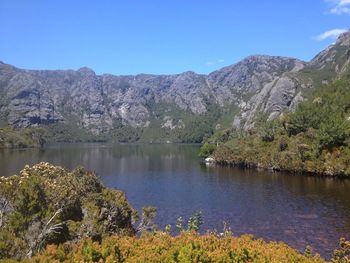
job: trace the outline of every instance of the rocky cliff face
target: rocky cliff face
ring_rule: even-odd
[[[220,96],[219,102],[226,101],[228,97],[225,91],[230,90],[231,94],[235,94],[234,99],[231,103],[236,103],[241,108],[240,112],[235,118],[233,123],[234,127],[248,129],[253,126],[255,117],[260,111],[268,114],[270,118],[276,117],[285,109],[290,107],[297,96],[297,91],[299,84],[297,80],[291,76],[292,74],[301,70],[305,66],[304,62],[295,59],[279,57],[259,56],[252,56],[235,65],[220,70],[209,75],[209,79],[215,80],[213,86],[217,89]]]
[[[303,90],[309,88],[318,80],[315,76],[322,74],[329,77],[320,81],[325,81],[344,71],[349,66],[350,48],[350,33],[345,33],[338,39],[337,43],[319,54],[309,64],[292,58],[264,56],[251,56],[236,64],[223,68],[208,75],[202,75],[190,72],[174,75],[148,75],[144,74],[132,76],[97,75],[91,69],[83,68],[76,71],[70,70],[49,71],[45,70],[26,70],[20,69],[0,62],[0,119],[15,127],[24,127],[55,123],[73,123],[96,134],[107,132],[120,125],[145,128],[152,124],[152,109],[158,105],[169,105],[186,112],[190,115],[205,115],[209,109],[208,104],[214,104],[222,108],[231,105],[236,105],[240,110],[236,116],[232,116],[233,127],[252,128],[256,117],[258,113],[265,113],[271,119],[279,115],[282,111],[293,109],[298,102],[303,99]],[[169,119],[172,113],[169,107],[168,118],[159,125],[159,129],[173,129],[177,127],[182,130],[186,125],[169,125]]]
[[[244,98],[254,94],[268,84],[279,78],[285,73],[293,70],[303,63],[294,59],[262,56],[250,57],[239,63],[215,72],[207,76],[189,72],[176,75],[167,75],[159,76],[153,75],[119,76],[107,75],[97,76],[91,69],[83,68],[76,71],[41,71],[23,70],[4,64],[0,64],[0,76],[2,96],[0,110],[2,117],[12,125],[18,127],[25,127],[42,124],[75,121],[81,126],[89,129],[96,134],[112,129],[118,122],[135,127],[148,127],[150,119],[150,103],[160,103],[171,104],[192,114],[199,115],[207,112],[207,106],[208,102],[216,103],[222,106],[229,104],[239,104],[243,102]]]
[[[318,54],[315,58],[308,63],[297,61],[291,66],[283,71],[278,75],[272,76],[266,82],[260,81],[261,85],[259,89],[254,91],[253,95],[246,101],[243,100],[239,105],[241,109],[234,119],[233,126],[242,128],[248,130],[252,128],[258,114],[266,114],[269,120],[278,117],[284,110],[293,110],[299,102],[303,100],[305,92],[318,85],[327,84],[331,81],[349,72],[350,56],[350,31],[339,36],[335,44],[330,46],[326,49]],[[279,68],[283,68],[280,64]]]

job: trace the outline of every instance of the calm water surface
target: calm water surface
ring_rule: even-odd
[[[94,144],[60,144],[48,146],[44,149],[6,150],[0,151],[0,175],[6,176],[18,173],[25,165],[45,161],[71,168],[81,165],[95,171],[101,178],[106,186],[120,189],[126,192],[128,198],[132,205],[139,210],[144,206],[151,205],[158,208],[158,226],[163,227],[167,224],[175,224],[177,218],[181,216],[187,218],[197,210],[202,209],[205,222],[203,228],[222,230],[224,220],[228,223],[236,235],[247,233],[269,240],[277,240],[284,241],[301,251],[309,244],[322,255],[328,257],[342,235],[350,239],[350,180],[296,176],[278,173],[261,172],[223,167],[208,167],[201,163],[197,155],[199,147],[195,145],[138,145]]]

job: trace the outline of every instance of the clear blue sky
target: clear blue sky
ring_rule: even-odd
[[[37,69],[77,69],[84,66],[90,67],[98,73],[126,74],[147,73],[178,73],[189,70],[201,73],[207,73],[227,65],[232,64],[251,54],[263,54],[287,56],[308,60],[332,42],[334,38],[320,35],[329,30],[349,28],[350,16],[350,0],[296,0],[292,1],[270,0],[247,0],[243,1],[227,0],[113,0],[80,0],[30,0],[0,0],[0,60],[22,68]],[[337,34],[340,30],[329,32],[331,36]]]

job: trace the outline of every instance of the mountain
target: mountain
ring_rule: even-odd
[[[263,86],[260,90],[256,91],[254,95],[250,97],[248,101],[242,105],[240,113],[235,116],[234,123],[234,127],[242,127],[246,130],[251,129],[254,124],[257,113],[266,113],[270,120],[280,115],[285,110],[293,110],[297,104],[305,98],[316,87],[329,83],[336,78],[340,78],[348,72],[350,61],[350,31],[339,36],[335,44],[330,46],[320,53],[308,63],[301,63],[292,70],[284,72],[281,76]]]
[[[340,36],[337,42],[319,54],[311,61],[299,69],[285,73],[271,84],[267,84],[254,94],[235,116],[234,124],[250,131],[245,133],[235,129],[216,131],[213,136],[207,139],[200,150],[200,156],[209,157],[208,161],[220,164],[250,168],[255,168],[298,173],[316,174],[326,176],[350,177],[350,36],[350,32]]]
[[[248,130],[253,127],[256,117],[261,113],[266,113],[271,120],[286,110],[292,110],[303,98],[305,93],[309,92],[315,84],[324,83],[344,73],[349,64],[350,48],[350,31],[340,36],[337,42],[323,51],[308,63],[296,59],[273,56],[251,56],[235,64],[205,75],[197,74],[191,71],[173,75],[157,75],[141,74],[133,76],[96,75],[94,71],[88,68],[82,68],[78,70],[25,70],[0,62],[0,123],[8,124],[14,127],[21,128],[43,125],[57,128],[61,126],[77,129],[95,136],[118,133],[118,137],[128,135],[132,132],[137,133],[136,139],[154,140],[189,141],[193,139],[183,139],[191,132],[200,134],[193,141],[199,141],[217,129],[228,127],[240,127]],[[205,129],[203,122],[210,128]]]

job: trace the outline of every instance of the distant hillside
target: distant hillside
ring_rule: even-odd
[[[321,53],[301,70],[292,75],[309,88],[299,89],[300,101],[293,111],[286,111],[277,118],[263,108],[269,105],[277,106],[276,101],[269,104],[269,100],[259,106],[260,93],[252,97],[251,102],[252,108],[247,107],[248,111],[242,111],[234,118],[248,116],[247,120],[256,125],[250,127],[249,132],[239,129],[229,129],[215,133],[202,148],[201,156],[212,156],[217,163],[246,167],[262,168],[274,170],[284,170],[293,172],[335,176],[350,177],[350,44],[350,34],[346,33],[339,38],[336,44]],[[257,109],[254,115],[252,110]],[[246,122],[244,127],[250,122]]]
[[[264,113],[272,120],[284,111],[292,110],[318,83],[325,83],[343,74],[349,63],[349,46],[350,32],[342,35],[336,44],[323,51],[308,63],[291,58],[264,56],[251,56],[236,64],[223,68],[208,75],[201,75],[190,71],[175,75],[149,75],[143,74],[131,76],[96,75],[91,69],[82,68],[77,71],[69,70],[24,70],[0,62],[0,122],[18,128],[32,127],[42,125],[49,130],[50,138],[57,141],[98,140],[132,141],[141,140],[146,141],[199,142],[212,135],[214,131],[232,127],[242,127],[246,130],[253,129],[257,114]]]

